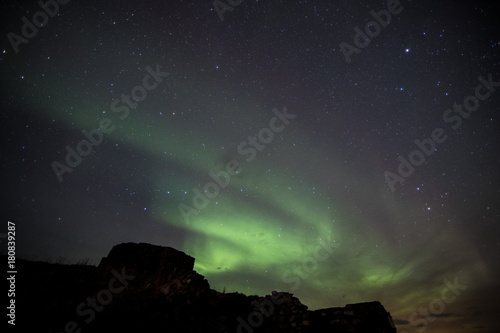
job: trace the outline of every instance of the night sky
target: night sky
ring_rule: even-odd
[[[118,242],[144,242],[177,248],[196,258],[195,268],[218,291],[265,295],[274,290],[291,292],[312,309],[378,300],[391,312],[399,332],[499,332],[500,282],[500,179],[499,175],[500,23],[493,1],[250,1],[211,1],[64,1],[46,8],[50,15],[43,15],[37,1],[8,1],[1,2],[2,44],[0,49],[1,91],[2,233],[9,220],[16,223],[18,258],[56,261],[62,255],[71,263],[87,258],[96,265]]]

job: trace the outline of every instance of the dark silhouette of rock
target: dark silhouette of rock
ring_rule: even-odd
[[[278,332],[339,332],[396,333],[395,328],[390,315],[379,302],[350,304],[343,308],[333,308],[310,311],[293,294],[275,291],[265,297],[249,296],[238,293],[220,293],[211,289],[208,282],[204,277],[193,270],[195,259],[173,248],[144,244],[125,243],[115,246],[106,257],[102,259],[98,267],[77,265],[60,265],[18,260],[18,286],[16,327],[21,328],[35,328],[39,331],[72,333],[93,332],[137,332],[154,331],[177,332],[233,332],[237,333]]]
[[[184,253],[170,247],[165,247],[143,243],[123,243],[113,247],[108,256],[103,258],[99,264],[98,269],[102,277],[109,276],[112,269],[118,270],[126,267],[128,273],[136,276],[133,283],[137,287],[150,288],[155,288],[171,280],[176,276],[181,276],[193,271],[195,259]]]

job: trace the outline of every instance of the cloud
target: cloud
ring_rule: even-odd
[[[409,323],[409,321],[408,320],[396,319],[397,318],[393,319],[394,324],[397,325],[408,325]]]
[[[443,317],[441,318],[450,317],[454,315],[450,313],[443,313],[441,314],[433,314],[434,317]]]

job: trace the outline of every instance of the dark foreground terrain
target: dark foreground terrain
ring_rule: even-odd
[[[311,311],[290,293],[273,292],[266,297],[248,296],[237,293],[220,293],[211,289],[206,279],[194,271],[194,258],[172,248],[145,244],[126,243],[113,247],[108,256],[102,259],[98,267],[82,265],[65,265],[17,260],[15,332],[25,328],[34,329],[38,332],[69,333],[92,332],[233,332],[237,333],[266,332],[350,332],[383,333],[396,332],[391,316],[378,301],[347,305],[342,308],[333,308]]]

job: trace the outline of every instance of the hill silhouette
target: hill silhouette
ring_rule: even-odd
[[[107,332],[137,332],[152,331],[175,332],[229,332],[242,333],[265,332],[350,332],[391,333],[396,332],[391,316],[378,301],[349,305],[342,308],[332,308],[310,311],[293,294],[275,291],[264,297],[246,295],[238,293],[221,293],[211,289],[208,282],[204,277],[193,270],[195,258],[173,248],[141,243],[125,243],[114,246],[107,256],[103,258],[98,266],[82,265],[67,265],[17,260],[16,303],[16,328],[35,328],[39,331],[56,333]]]

